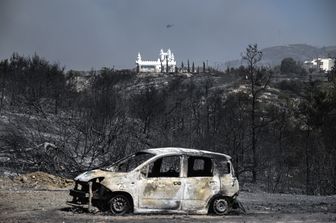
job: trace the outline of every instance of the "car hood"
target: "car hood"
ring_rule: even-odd
[[[103,178],[110,177],[108,178],[115,177],[122,177],[127,175],[127,173],[125,172],[116,172],[99,169],[95,169],[93,170],[87,171],[81,174],[74,178],[75,181],[78,181],[87,182],[95,178]]]

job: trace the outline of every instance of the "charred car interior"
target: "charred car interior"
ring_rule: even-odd
[[[67,202],[69,205],[86,208],[91,212],[108,211],[115,215],[121,215],[129,213],[183,213],[206,214],[210,213],[221,215],[228,213],[233,208],[241,207],[237,198],[239,191],[239,184],[234,174],[234,170],[231,163],[230,156],[224,154],[192,149],[174,148],[170,147],[144,150],[119,161],[108,167],[88,171],[81,174],[75,178],[75,188],[69,191],[73,199]]]

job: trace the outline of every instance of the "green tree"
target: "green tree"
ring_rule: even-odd
[[[284,58],[281,62],[280,68],[280,72],[283,74],[295,73],[296,74],[306,74],[306,73],[305,69],[292,58],[288,57],[289,58]]]

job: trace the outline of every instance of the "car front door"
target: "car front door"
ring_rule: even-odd
[[[181,201],[183,193],[183,187],[181,177],[181,163],[182,156],[166,156],[158,159],[154,161],[147,166],[147,173],[142,176],[139,183],[139,208],[146,209],[173,210],[179,210],[181,206]]]

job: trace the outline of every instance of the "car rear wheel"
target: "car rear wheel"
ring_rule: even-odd
[[[222,197],[218,197],[220,198],[215,198],[213,201],[212,206],[213,212],[218,215],[223,215],[228,213],[229,209],[229,205],[228,201],[224,198]]]
[[[129,213],[131,209],[131,204],[129,200],[125,195],[121,194],[117,194],[112,197],[109,202],[109,207],[112,214],[117,215],[123,215]]]

